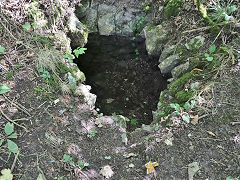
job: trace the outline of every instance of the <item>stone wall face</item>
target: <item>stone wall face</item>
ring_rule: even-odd
[[[89,33],[97,32],[101,35],[107,35],[132,36],[134,32],[133,33],[133,28],[134,22],[137,18],[141,16],[142,7],[140,1],[135,0],[129,1],[131,0],[123,0],[119,1],[115,0],[109,0],[102,2],[102,0],[94,0],[90,6],[90,0],[84,0],[80,6],[76,7],[76,11],[75,12],[80,21],[86,25],[89,29]],[[146,17],[149,23],[151,20],[151,12]]]

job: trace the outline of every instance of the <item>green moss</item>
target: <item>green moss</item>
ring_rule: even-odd
[[[184,1],[185,0],[170,0],[165,8],[165,15],[168,20],[171,16],[176,16],[180,11],[181,9],[179,8],[183,5]]]
[[[185,103],[186,102],[192,97],[193,93],[192,91],[181,91],[177,92],[175,96],[178,103],[181,104]]]
[[[192,75],[192,74],[188,72],[189,73],[185,73],[184,75],[174,82],[173,82],[169,91],[171,96],[175,96],[177,92],[183,89],[185,84],[191,79]]]

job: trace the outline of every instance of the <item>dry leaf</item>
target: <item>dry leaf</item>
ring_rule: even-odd
[[[145,164],[145,166],[147,169],[147,174],[151,174],[151,173],[155,172],[154,166],[155,167],[157,167],[159,164],[157,162],[153,162],[153,164],[150,160],[149,162]]]
[[[198,162],[194,162],[189,164],[188,165],[188,170],[189,180],[193,180],[193,178],[195,174],[200,168],[199,167],[199,163]]]
[[[108,178],[112,177],[114,173],[109,165],[104,166],[101,170],[100,173],[101,174],[108,179]]]
[[[212,136],[216,137],[216,136],[213,132],[209,131],[207,131],[208,134]]]
[[[190,115],[190,117],[192,120],[191,119],[191,124],[195,125],[198,124],[199,117],[198,116],[198,115],[193,116],[195,115]]]
[[[131,153],[130,153],[123,156],[126,158],[135,157],[137,156],[137,154]]]

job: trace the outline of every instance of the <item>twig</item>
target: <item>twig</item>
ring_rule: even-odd
[[[16,121],[28,121],[30,119],[25,118],[19,118],[21,119],[16,119],[12,120],[15,122]]]
[[[19,149],[16,155],[13,163],[11,167],[11,171],[12,173],[15,166],[18,156],[20,152],[20,151]]]
[[[231,122],[232,125],[236,125],[240,124],[240,122]]]
[[[27,114],[29,116],[31,116],[29,112],[27,111],[25,107],[18,103],[17,102],[15,103],[11,101],[3,94],[3,97],[10,103],[16,107],[20,110]]]
[[[28,131],[27,128],[19,124],[12,120],[3,112],[1,108],[0,107],[0,111],[5,118],[9,121],[18,126],[25,129],[27,131]]]

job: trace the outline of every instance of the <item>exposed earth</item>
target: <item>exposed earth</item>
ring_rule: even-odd
[[[143,57],[140,61],[132,59],[133,55],[131,49],[122,52],[130,62],[124,62],[124,56],[111,57],[118,61],[117,66],[110,66],[113,74],[119,72],[126,71],[126,77],[118,76],[112,82],[113,75],[104,77],[94,81],[87,77],[92,75],[83,69],[90,63],[79,68],[85,73],[86,81],[73,74],[81,71],[65,56],[71,43],[66,40],[66,47],[57,37],[65,38],[66,33],[64,28],[67,24],[64,20],[68,18],[79,1],[51,3],[47,1],[39,1],[40,5],[34,5],[35,9],[27,2],[1,2],[0,47],[0,170],[9,169],[8,179],[4,171],[0,175],[0,180],[16,179],[25,180],[50,180],[55,179],[102,180],[106,179],[119,180],[177,179],[218,180],[222,179],[233,180],[240,180],[240,124],[239,113],[240,101],[239,76],[240,68],[239,59],[240,55],[239,24],[240,15],[239,8],[232,14],[234,21],[223,24],[214,24],[220,28],[217,34],[212,32],[209,24],[192,2],[184,2],[181,7],[181,11],[167,20],[165,13],[159,10],[167,7],[167,3],[155,1],[150,5],[143,6],[147,13],[154,16],[148,28],[144,29],[147,42],[156,29],[160,28],[161,34],[156,36],[157,40],[161,35],[161,48],[152,47],[147,43],[147,51],[154,54],[147,56],[145,46],[140,43],[139,50]],[[180,74],[173,74],[173,79],[168,79],[168,83],[165,93],[157,99],[161,92],[165,87],[165,81],[156,66],[158,63],[153,60],[157,53],[164,61],[170,57],[178,57],[182,62],[173,66],[189,63],[189,67]],[[95,106],[106,112],[107,116],[97,111],[85,96],[94,97],[84,90],[88,81],[92,86],[92,92],[98,94],[97,89],[104,83],[122,81],[114,86],[119,89],[124,81],[130,81],[129,88],[113,96],[103,88]],[[44,14],[49,24],[54,26],[35,29],[32,23],[36,21],[30,14],[38,10]],[[139,118],[139,124],[148,121],[147,125],[126,127],[133,116],[126,116],[135,110],[140,115],[155,110],[156,115]],[[120,109],[106,109],[98,102],[107,100],[127,106],[126,114],[119,115]],[[197,36],[204,37],[204,42],[199,49],[192,49],[196,43],[186,49],[185,44]],[[163,58],[163,51],[167,45],[175,45],[180,48],[173,51],[173,55]],[[62,16],[56,21],[52,15],[61,5],[67,12]],[[117,49],[111,45],[108,50],[100,47],[100,51],[104,53],[100,59],[107,57],[107,51],[121,51],[121,46]],[[131,85],[136,81],[144,96],[136,97],[133,91],[139,88]],[[183,108],[186,102],[197,101],[191,109]],[[86,58],[93,56],[96,61],[99,54],[94,54],[94,50],[90,50]],[[179,112],[174,112],[174,108],[170,108],[170,103],[179,105]],[[209,52],[209,47],[215,43],[217,51]],[[191,116],[189,122],[184,121],[183,114]],[[37,21],[42,23],[42,14],[38,13]],[[186,96],[179,96],[179,91],[183,94],[192,95],[185,101]],[[75,92],[83,87],[81,96]],[[163,30],[168,31],[166,36],[162,36]],[[25,22],[31,22],[30,29]],[[83,35],[81,43],[86,44]],[[168,23],[157,26],[163,21]],[[140,109],[132,108],[133,104]],[[163,108],[166,114],[160,113]],[[124,2],[127,8],[129,2]],[[165,64],[159,62],[162,68]],[[197,85],[196,89],[189,87]],[[149,69],[153,70],[148,76]],[[138,81],[145,77],[145,81]],[[179,80],[185,83],[180,85]],[[145,106],[144,101],[150,105]],[[114,4],[107,1],[108,5]],[[110,115],[116,111],[116,115]],[[233,4],[238,5],[234,0]],[[27,12],[25,7],[29,8]]]

